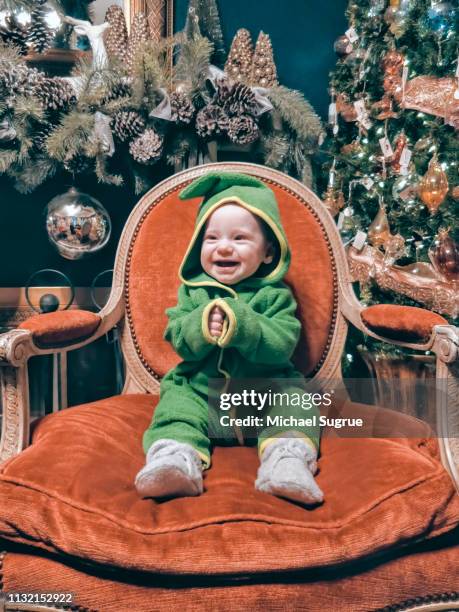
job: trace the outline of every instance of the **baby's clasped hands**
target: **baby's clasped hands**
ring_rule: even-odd
[[[218,306],[214,306],[211,310],[209,316],[208,324],[209,332],[212,336],[216,337],[220,337],[223,331],[223,325],[225,314],[222,308]]]

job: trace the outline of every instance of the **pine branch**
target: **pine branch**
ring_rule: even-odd
[[[179,48],[179,57],[175,68],[174,81],[184,81],[190,83],[191,94],[193,98],[200,95],[200,92],[204,89],[209,69],[211,56],[213,45],[208,39],[201,36],[197,36],[191,40],[185,39],[183,36],[179,38],[180,43]]]
[[[17,158],[17,151],[13,150],[0,150],[0,174],[4,173],[16,162]]]
[[[42,122],[44,119],[44,110],[42,105],[35,97],[17,96],[14,105],[14,113],[15,121],[24,125],[33,120],[37,122]]]
[[[27,194],[33,191],[47,179],[51,178],[57,172],[57,164],[52,160],[46,157],[40,157],[33,160],[28,160],[26,163],[10,168],[8,175],[15,180],[15,187],[21,194]]]
[[[312,153],[317,149],[319,137],[323,130],[321,120],[310,104],[299,91],[289,89],[283,86],[276,86],[269,89],[267,95],[276,110],[278,110],[282,118],[303,142],[307,153]]]
[[[93,133],[94,125],[94,118],[92,114],[76,111],[72,111],[69,115],[65,116],[61,123],[51,134],[47,140],[47,149],[50,157],[58,161],[62,162],[70,157],[77,155],[87,147]]]
[[[124,183],[122,175],[114,175],[109,172],[107,167],[108,163],[107,157],[102,153],[98,153],[96,157],[95,172],[99,182],[102,183],[116,186],[120,187]]]
[[[260,140],[260,145],[264,160],[264,164],[272,168],[278,169],[283,167],[288,153],[289,145],[288,137],[284,134],[279,134],[275,133],[266,136],[262,136]]]

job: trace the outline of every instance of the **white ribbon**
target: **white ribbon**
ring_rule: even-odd
[[[256,105],[253,114],[256,116],[260,116],[265,113],[273,110],[273,106],[266,94],[268,93],[269,89],[261,87],[250,87],[255,97]],[[207,80],[208,79],[211,83],[216,91],[218,82],[219,81],[224,80],[228,80],[227,74],[224,71],[213,65],[209,65]]]
[[[170,98],[167,92],[164,88],[160,88],[159,91],[162,97],[159,103],[149,114],[150,118],[151,117],[162,119],[168,121],[172,121],[172,111],[171,107]]]

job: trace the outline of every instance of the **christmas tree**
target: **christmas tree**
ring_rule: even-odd
[[[459,126],[458,8],[453,2],[429,0],[351,0],[347,12],[350,27],[335,43],[335,50],[340,57],[331,78],[331,96],[328,137],[324,145],[328,160],[324,167],[324,201],[336,219],[345,242],[351,242],[358,231],[364,231],[376,257],[383,258],[387,270],[395,262],[409,272],[417,262],[423,264],[414,271],[422,283],[422,276],[432,274],[443,287],[457,293],[459,278],[459,216],[457,138]],[[367,303],[394,302],[429,307],[453,318],[459,314],[453,308],[442,308],[434,301],[424,300],[420,293],[410,292],[409,284],[403,288],[387,284],[384,291],[377,277],[362,284]]]

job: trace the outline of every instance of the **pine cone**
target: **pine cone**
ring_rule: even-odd
[[[55,77],[53,78],[46,78],[35,90],[35,95],[42,103],[47,110],[56,110],[54,111],[66,110],[76,104],[77,100],[74,88],[72,86],[69,82],[62,78]]]
[[[141,136],[138,137],[130,143],[129,148],[130,153],[136,162],[143,164],[151,164],[156,162],[161,157],[163,148],[163,138],[154,130],[148,127]]]
[[[190,98],[185,94],[181,92],[174,92],[170,95],[171,111],[171,117],[174,122],[178,123],[189,124],[193,118],[196,110]]]
[[[33,136],[33,146],[37,151],[41,151],[45,150],[46,146],[46,142],[48,137],[52,132],[55,127],[51,124],[48,123],[41,126],[41,127],[34,131]]]
[[[255,112],[256,104],[255,96],[251,89],[242,83],[238,82],[231,84],[227,81],[220,81],[217,85],[217,91],[212,103],[222,107],[229,116],[245,114],[252,114]]]
[[[31,13],[31,22],[29,29],[28,40],[35,52],[42,53],[50,47],[54,35],[47,25],[45,20],[46,12],[42,3],[39,3]]]
[[[80,174],[87,172],[90,168],[91,164],[91,158],[84,155],[76,155],[74,156],[70,156],[65,159],[63,163],[64,168],[69,172],[75,175]]]
[[[0,26],[0,37],[7,46],[15,46],[20,55],[25,55],[28,51],[27,43],[28,33],[28,29],[20,24],[17,20],[15,15],[11,15],[4,18],[6,26]]]
[[[230,140],[236,144],[242,145],[251,143],[259,138],[259,129],[257,124],[251,116],[247,115],[242,115],[242,116],[230,118],[228,133]]]
[[[118,81],[120,82],[115,83],[112,88],[110,92],[106,95],[105,95],[101,101],[101,105],[106,104],[114,100],[117,100],[124,97],[128,97],[132,95],[132,87],[129,82],[122,81]]]
[[[132,72],[134,68],[137,56],[143,48],[145,43],[150,39],[150,33],[147,19],[144,13],[140,12],[135,14],[132,24],[124,62],[128,72]]]
[[[46,79],[45,75],[36,69],[30,69],[25,63],[15,64],[7,61],[3,62],[0,61],[0,95],[11,102],[16,96],[33,96]]]
[[[135,111],[119,110],[115,115],[112,121],[112,129],[117,138],[122,142],[129,140],[138,136],[145,130],[145,123],[140,114]]]
[[[104,41],[107,52],[110,57],[123,61],[126,53],[128,38],[125,16],[121,7],[116,5],[111,5],[107,10],[105,16],[105,22],[109,23],[110,27],[104,32]]]
[[[220,107],[210,103],[199,112],[196,118],[196,129],[198,136],[204,139],[211,138],[227,131],[229,126],[229,118],[225,111]]]

